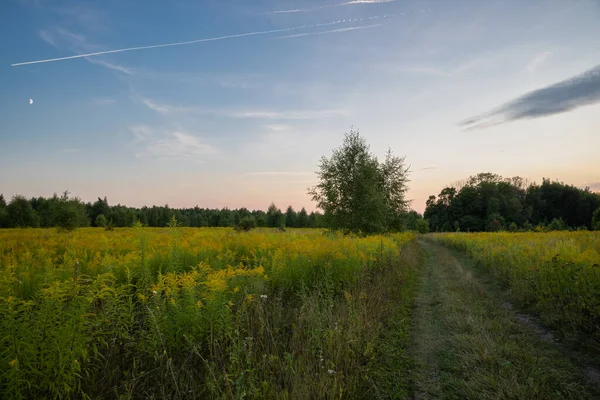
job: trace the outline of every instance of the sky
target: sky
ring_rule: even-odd
[[[272,201],[280,207],[315,209],[306,189],[317,183],[316,171],[321,156],[329,156],[352,127],[359,129],[376,155],[382,157],[389,147],[411,167],[409,196],[413,209],[423,212],[426,199],[451,183],[481,172],[524,177],[539,183],[545,177],[600,191],[600,0],[486,0],[357,0],[159,1],[3,0],[0,8],[0,191],[3,195],[47,196],[67,190],[87,202],[106,196],[111,204],[193,207],[266,209]]]

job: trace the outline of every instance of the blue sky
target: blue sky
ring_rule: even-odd
[[[360,129],[376,154],[382,155],[389,146],[412,167],[410,196],[415,210],[422,211],[428,195],[437,194],[444,185],[484,171],[541,181],[544,176],[600,191],[600,1],[473,0],[319,1],[147,1],[3,0],[0,15],[0,191],[5,195],[48,196],[67,189],[87,202],[106,195],[111,204],[228,207],[266,208],[272,200],[280,207],[314,208],[305,190],[317,182],[314,173],[321,155],[329,155],[352,125]],[[13,64],[137,47],[201,40],[214,40],[15,66]]]

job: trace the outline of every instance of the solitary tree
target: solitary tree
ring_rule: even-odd
[[[384,163],[379,163],[376,157],[370,152],[368,144],[358,131],[351,130],[345,137],[341,146],[333,151],[331,158],[322,157],[317,174],[320,182],[309,190],[309,194],[317,203],[317,207],[323,210],[326,223],[332,228],[350,232],[375,233],[398,228],[403,215],[408,211],[408,202],[405,197],[407,186],[409,169],[404,166],[404,158],[395,157],[389,150]]]

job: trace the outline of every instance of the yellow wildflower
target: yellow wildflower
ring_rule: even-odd
[[[239,292],[239,287],[235,287],[233,290],[234,294],[235,293]]]
[[[345,291],[343,293],[345,298],[347,302],[350,302],[352,300],[352,296],[349,292]]]
[[[10,367],[13,367],[18,364],[18,360],[17,359],[13,359],[13,360],[9,362]]]
[[[254,295],[252,294],[248,294],[246,297],[246,301],[250,303],[251,302],[254,300]]]

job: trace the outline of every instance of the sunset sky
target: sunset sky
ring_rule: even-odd
[[[445,185],[483,171],[509,176],[519,175],[540,182],[544,176],[600,191],[600,1],[470,0],[325,1],[269,0],[78,1],[3,0],[0,6],[0,190],[4,195],[47,196],[67,189],[87,202],[107,195],[110,204],[190,206],[265,209],[273,200],[279,207],[314,208],[306,189],[315,183],[318,160],[340,144],[344,135],[353,125],[366,138],[375,154],[382,156],[389,146],[412,167],[409,196],[416,210],[422,212],[428,195],[438,193]],[[57,60],[64,57],[109,51],[107,54]]]

